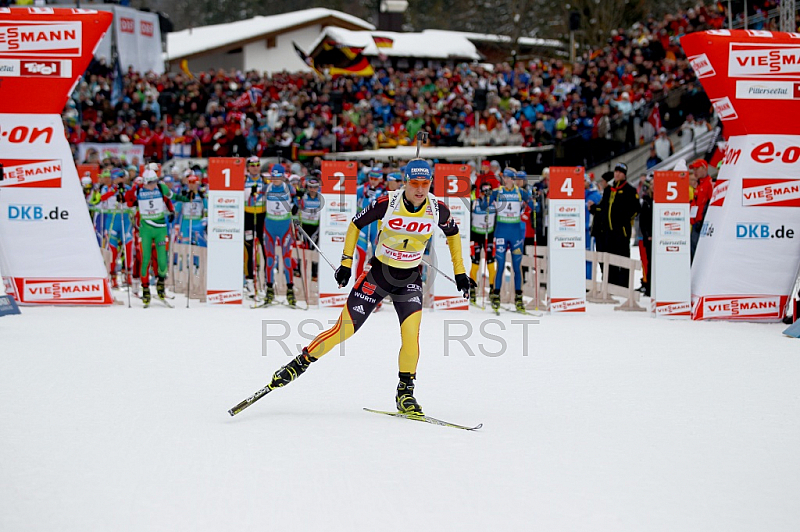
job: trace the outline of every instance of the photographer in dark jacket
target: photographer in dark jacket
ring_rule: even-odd
[[[643,178],[641,189],[641,210],[639,216],[640,255],[642,260],[643,270],[642,291],[644,295],[650,297],[652,286],[651,270],[652,272],[652,232],[653,210],[652,185],[652,174]]]
[[[602,217],[603,229],[603,251],[622,256],[630,257],[630,241],[634,220],[641,208],[636,190],[627,181],[627,165],[619,162],[614,169],[614,181],[605,188],[600,204],[591,206],[590,210],[596,222]],[[628,269],[614,266],[609,266],[609,282],[619,286],[628,287]]]

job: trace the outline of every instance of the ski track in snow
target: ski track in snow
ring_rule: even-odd
[[[782,324],[667,322],[590,303],[587,315],[544,316],[528,328],[527,350],[523,350],[522,326],[511,321],[538,318],[486,311],[424,313],[420,338],[421,351],[416,394],[427,414],[456,423],[485,425],[479,432],[468,432],[366,413],[361,408],[393,409],[400,333],[393,307],[384,305],[354,337],[316,363],[296,382],[269,395],[232,419],[226,410],[263,386],[277,368],[292,357],[271,341],[262,357],[262,320],[290,320],[289,345],[309,343],[296,332],[300,320],[334,321],[336,310],[206,308],[177,296],[175,308],[22,308],[23,315],[0,318],[0,530],[7,531],[211,531],[244,529],[353,531],[526,530],[567,531],[795,531],[799,529],[800,449],[800,343],[781,336]],[[445,344],[445,328],[455,337],[465,333],[472,326],[471,355],[455,340]],[[508,349],[498,356],[499,342],[479,332],[484,320],[502,320],[485,324],[486,333],[504,336]],[[304,330],[311,335],[320,329],[308,321]],[[282,326],[271,323],[267,331],[280,334]]]

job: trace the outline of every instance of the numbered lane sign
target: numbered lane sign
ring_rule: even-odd
[[[586,312],[585,226],[584,173],[584,167],[550,167],[548,223],[549,277],[548,301],[550,313],[573,312]]]
[[[207,304],[241,304],[243,300],[244,234],[244,199],[245,165],[243,158],[210,158],[208,170],[209,182],[208,205],[208,213]]]
[[[471,169],[468,165],[458,164],[436,164],[434,170],[433,194],[450,209],[451,215],[458,227],[462,251],[462,260],[466,267],[470,264],[469,247],[470,215]],[[469,303],[450,280],[434,271],[429,271],[428,275],[433,277],[432,289],[434,310],[468,310]],[[454,275],[449,249],[445,235],[437,227],[433,236],[433,252],[427,259],[453,279]]]
[[[356,212],[356,197],[358,164],[352,161],[323,161],[321,169],[321,190],[323,205],[320,216],[319,248],[337,267],[342,253],[347,230]],[[332,271],[325,272],[321,269],[319,279],[319,307],[341,307],[345,305],[350,287],[339,288],[334,279]],[[326,268],[326,264],[319,267]]]
[[[653,264],[651,270],[651,311],[656,317],[689,318],[691,311],[691,276],[690,243],[691,234],[689,204],[689,177],[687,171],[656,171],[654,175],[653,194],[654,202],[653,206],[652,251]]]

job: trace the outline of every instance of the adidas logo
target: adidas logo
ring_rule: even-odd
[[[365,314],[364,310],[363,305],[359,305],[355,307],[354,306],[353,310],[363,315],[364,314]]]
[[[410,304],[411,303],[421,303],[420,298],[417,296],[415,296],[409,299]]]

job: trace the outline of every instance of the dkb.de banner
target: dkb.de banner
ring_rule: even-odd
[[[8,171],[0,184],[0,261],[7,286],[19,304],[111,304],[112,299],[105,269],[60,116],[70,92],[90,61],[94,50],[111,23],[111,14],[82,9],[30,8],[16,9],[0,8],[0,161]]]
[[[787,300],[794,283],[800,259],[800,138],[795,117],[800,116],[800,34],[741,30],[715,30],[683,36],[681,42],[729,137],[718,179],[705,219],[692,268],[692,318],[761,321],[777,321],[783,317]]]

